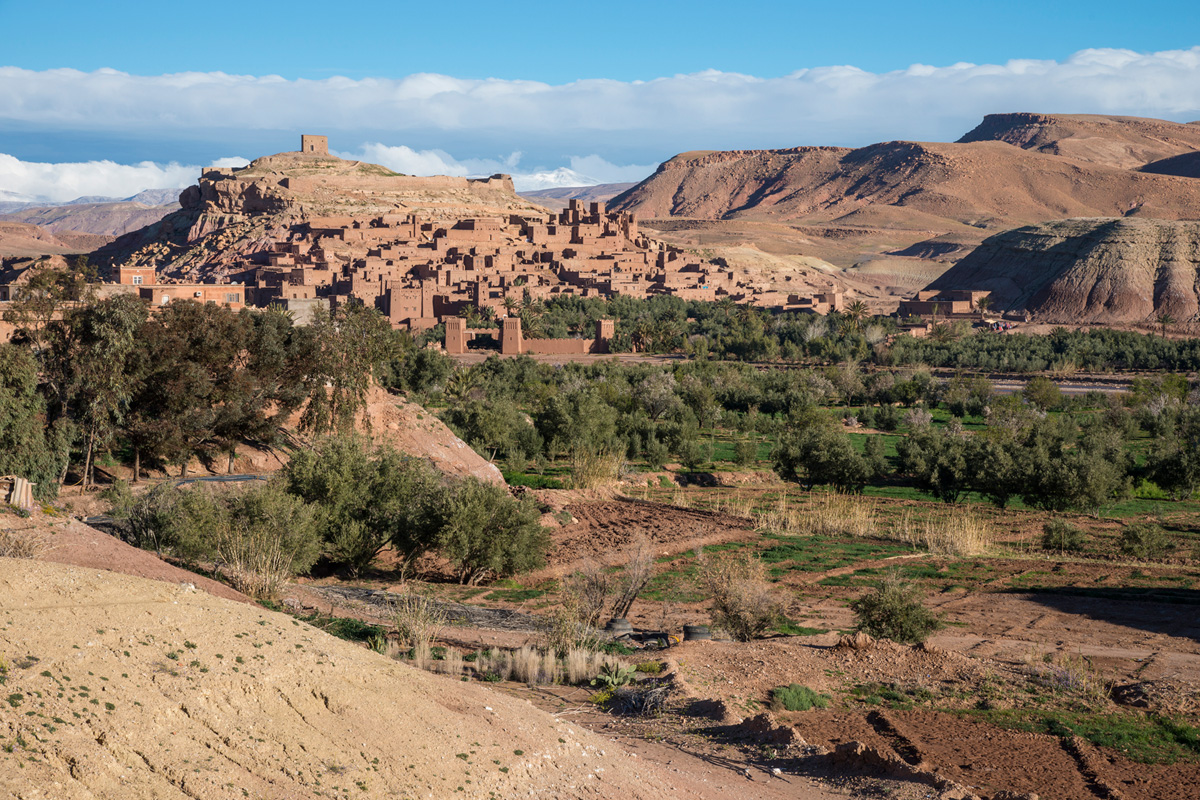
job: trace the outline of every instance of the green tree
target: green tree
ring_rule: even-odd
[[[38,364],[27,348],[5,343],[0,345],[0,474],[21,476],[34,483],[34,495],[39,498],[53,498],[59,490],[59,479],[68,459],[68,439],[61,426],[47,427],[45,402],[38,390]]]
[[[1052,381],[1044,376],[1036,376],[1028,382],[1022,393],[1028,401],[1042,411],[1054,409],[1061,405],[1062,401],[1061,389]]]
[[[388,321],[375,310],[352,302],[339,305],[332,313],[317,315],[310,327],[314,338],[312,357],[307,374],[308,400],[301,418],[301,428],[318,435],[349,430],[358,411],[363,407],[372,379],[392,357],[396,346]]]
[[[93,465],[97,452],[107,446],[123,421],[136,387],[136,375],[131,367],[138,344],[137,336],[146,322],[148,311],[145,303],[129,294],[120,296],[67,310],[50,346],[52,371],[60,376],[69,414],[78,425],[83,451],[82,487],[86,489],[94,482]]]
[[[545,565],[545,557],[549,547],[548,533],[540,523],[540,510],[531,499],[514,500],[503,487],[483,483],[473,478],[467,478],[458,485],[448,501],[445,513],[445,522],[438,535],[439,551],[455,565],[461,583],[475,584],[489,577],[503,577],[539,568]]]
[[[1149,459],[1148,468],[1157,484],[1178,499],[1188,499],[1200,488],[1200,407],[1191,407],[1181,412],[1175,428],[1175,434],[1168,440],[1161,440]]]
[[[810,424],[787,431],[782,435],[773,454],[774,470],[784,480],[799,483],[810,488],[817,485],[831,485],[839,492],[860,491],[873,474],[875,466],[856,451],[848,435],[838,431],[828,424]]]
[[[382,447],[371,450],[362,438],[345,436],[324,439],[311,448],[296,452],[282,474],[288,491],[320,508],[319,520],[325,555],[334,563],[345,567],[352,574],[360,574],[386,546],[391,545],[405,564],[433,547],[443,523],[446,491],[439,476],[425,460],[405,456],[390,448]]]
[[[897,445],[900,472],[910,475],[918,487],[944,502],[951,503],[958,502],[971,486],[968,462],[968,442],[966,437],[960,433],[924,426],[902,439]]]

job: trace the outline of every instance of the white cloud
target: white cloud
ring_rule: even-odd
[[[608,160],[655,162],[685,149],[784,146],[804,144],[861,144],[894,138],[953,139],[970,129],[984,113],[1014,110],[1111,113],[1190,119],[1200,116],[1200,48],[1150,53],[1108,49],[1083,50],[1064,61],[1016,60],[1001,64],[913,65],[907,69],[875,74],[848,65],[811,68],[773,79],[711,71],[641,81],[583,80],[561,85],[500,79],[470,80],[425,73],[399,78],[303,80],[207,73],[137,76],[106,69],[88,73],[66,69],[31,71],[13,67],[0,68],[0,120],[19,130],[130,132],[163,138],[197,136],[240,149],[237,131],[327,131],[344,148],[356,141],[405,142],[425,159],[439,147],[473,155],[520,149],[541,161],[561,162],[565,153],[596,153]]]
[[[6,194],[18,195],[33,201],[63,202],[87,196],[127,197],[147,189],[160,189],[184,187],[196,183],[201,167],[171,163],[166,165],[146,162],[130,165],[118,164],[111,161],[96,161],[72,163],[42,163],[22,161],[10,155],[0,153],[0,185]],[[241,166],[247,163],[244,158],[220,159],[219,166]]]
[[[1109,49],[1082,50],[1064,61],[1015,60],[1000,64],[913,65],[903,70],[876,74],[851,66],[825,66],[770,79],[712,70],[645,81],[585,80],[562,84],[417,74],[397,79],[286,80],[280,77],[198,73],[138,76],[107,69],[88,72],[66,69],[39,71],[0,66],[0,129],[57,135],[62,142],[98,137],[127,141],[208,142],[213,152],[245,149],[278,138],[277,150],[291,149],[299,132],[326,133],[343,153],[411,174],[484,175],[506,171],[524,188],[561,181],[612,182],[637,180],[652,172],[654,163],[692,149],[737,149],[822,144],[857,145],[893,139],[954,140],[976,125],[985,113],[1013,111],[1139,115],[1186,121],[1200,118],[1200,48],[1149,53]],[[128,195],[145,188],[191,184],[199,172],[192,166],[98,162],[38,165],[0,156],[0,190],[62,198],[90,194]]]
[[[415,175],[448,175],[468,177],[481,177],[499,173],[510,174],[518,191],[530,191],[558,187],[586,186],[604,183],[639,181],[653,173],[657,165],[653,164],[615,165],[597,155],[567,157],[570,166],[525,168],[522,164],[523,153],[517,151],[503,158],[480,158],[459,160],[443,150],[416,150],[407,146],[391,146],[376,142],[363,145],[358,151],[333,151],[339,157],[377,163],[401,173]]]
[[[195,183],[202,170],[199,166],[145,162],[134,165],[123,165],[108,161],[65,163],[39,163],[22,161],[10,155],[0,153],[0,201],[60,203],[87,196],[127,197],[148,189],[181,188]],[[335,152],[339,157],[381,164],[398,172],[413,175],[448,175],[466,177],[480,177],[500,173],[511,173],[517,191],[531,191],[548,188],[591,185],[644,178],[654,171],[654,165],[617,166],[595,155],[569,158],[572,167],[524,169],[521,164],[522,153],[515,152],[504,158],[459,160],[441,150],[415,150],[406,146],[388,146],[371,142],[355,152]],[[240,167],[249,163],[243,157],[217,159],[211,166]]]

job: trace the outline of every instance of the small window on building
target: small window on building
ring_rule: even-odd
[[[132,285],[143,285],[143,276],[136,275],[132,277]]]
[[[234,293],[228,293],[224,296],[227,303],[235,303],[239,302],[239,298],[238,294]]]

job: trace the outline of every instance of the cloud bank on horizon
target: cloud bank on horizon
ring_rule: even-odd
[[[277,76],[241,76],[215,72],[140,76],[114,71],[0,69],[0,130],[53,134],[59,137],[208,142],[213,156],[235,152],[253,156],[255,143],[278,140],[286,150],[299,132],[329,134],[334,151],[412,174],[474,175],[509,171],[522,189],[641,179],[672,154],[693,149],[749,149],[817,144],[853,146],[893,139],[948,141],[958,138],[988,113],[1007,111],[1119,114],[1187,121],[1200,118],[1200,47],[1152,53],[1110,49],[1085,49],[1064,60],[1015,60],[1000,64],[913,65],[903,70],[875,74],[848,65],[805,69],[775,79],[712,71],[642,81],[582,80],[560,85],[521,80],[467,79],[420,73],[401,78],[286,80]],[[63,200],[72,192],[118,196],[195,182],[199,166],[83,160],[64,152],[63,163],[37,163],[0,155],[0,191]]]

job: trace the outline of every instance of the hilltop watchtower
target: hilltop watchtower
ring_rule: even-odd
[[[328,155],[328,140],[327,136],[311,135],[302,135],[301,152],[305,154],[322,155]]]

